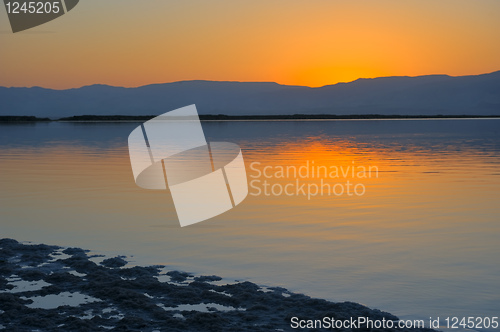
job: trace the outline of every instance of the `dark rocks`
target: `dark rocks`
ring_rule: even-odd
[[[25,331],[29,330],[50,331],[203,331],[271,331],[276,330],[291,331],[290,322],[292,317],[307,319],[321,319],[325,317],[348,318],[361,316],[375,319],[398,320],[394,315],[350,302],[336,303],[292,293],[281,287],[268,288],[264,293],[262,288],[251,282],[217,285],[223,278],[216,276],[194,276],[186,272],[170,271],[166,273],[170,278],[171,282],[160,282],[158,278],[163,266],[134,267],[126,268],[127,261],[122,256],[106,259],[100,264],[93,263],[87,255],[87,251],[77,248],[61,248],[53,246],[21,244],[11,239],[0,239],[0,324],[8,331]],[[95,300],[71,305],[61,305],[54,309],[37,308],[31,298],[42,296],[60,296],[64,292],[72,298],[91,298]],[[8,292],[14,288],[10,281],[12,277],[23,282],[40,283],[43,287],[27,290],[17,289],[15,293]],[[61,252],[72,257],[64,259],[57,259]]]
[[[218,281],[222,280],[222,278],[218,276],[213,275],[211,276],[203,276],[195,277],[194,279],[195,281],[204,282],[211,282]]]
[[[113,268],[117,268],[125,266],[128,263],[123,258],[121,258],[125,256],[120,256],[118,257],[105,259],[101,264],[102,265],[106,267]]]
[[[175,271],[170,271],[166,274],[169,275],[172,281],[178,283],[185,282],[188,277],[192,277],[193,276],[185,272]]]
[[[35,281],[43,279],[46,275],[46,274],[38,270],[32,269],[28,270],[22,270],[18,272],[18,276],[22,279],[28,281]]]

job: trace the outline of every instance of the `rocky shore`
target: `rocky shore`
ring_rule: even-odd
[[[124,256],[105,259],[90,255],[89,251],[78,248],[65,248],[41,244],[23,244],[11,239],[0,239],[0,330],[11,331],[281,331],[298,330],[291,328],[291,317],[307,320],[334,317],[338,319],[348,319],[352,317],[367,317],[374,320],[399,320],[394,315],[351,302],[335,303],[290,292],[283,288],[262,287],[250,282],[227,282],[216,276],[195,276],[185,272],[170,271],[164,266],[128,266]],[[370,331],[433,331],[428,329],[394,329],[385,328]]]

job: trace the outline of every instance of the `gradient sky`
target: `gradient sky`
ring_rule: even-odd
[[[431,74],[472,75],[500,70],[500,0],[343,0],[210,0],[82,0],[71,12],[53,21],[26,31],[12,34],[4,6],[0,7],[0,86],[40,86],[60,89],[78,87],[97,83],[130,87],[148,84],[197,79],[239,81],[273,81],[284,84],[319,86],[363,78],[403,75],[412,76]]]

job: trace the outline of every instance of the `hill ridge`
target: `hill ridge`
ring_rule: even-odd
[[[19,115],[60,118],[87,114],[100,115],[157,115],[173,109],[196,103],[200,114],[225,114],[230,116],[245,115],[328,114],[344,115],[355,114],[408,115],[454,115],[458,114],[481,115],[500,115],[500,70],[487,74],[460,76],[437,75],[380,77],[371,79],[360,79],[347,83],[340,83],[313,88],[304,86],[284,85],[273,82],[249,82],[194,80],[152,84],[131,88],[97,84],[70,89],[58,90],[39,87],[0,87],[0,115]]]

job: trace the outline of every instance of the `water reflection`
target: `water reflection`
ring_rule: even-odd
[[[499,254],[500,143],[499,120],[414,120],[404,121],[202,122],[208,141],[227,141],[236,143],[243,149],[249,180],[258,173],[250,167],[258,168],[283,166],[298,167],[310,164],[341,167],[358,166],[377,166],[378,177],[358,178],[347,172],[346,177],[326,179],[333,182],[353,181],[367,187],[363,195],[318,196],[290,195],[250,195],[236,208],[214,219],[186,228],[179,228],[172,202],[167,192],[142,190],[134,184],[126,144],[127,136],[138,123],[42,123],[34,125],[0,126],[0,174],[1,234],[15,239],[95,249],[103,252],[133,255],[136,262],[142,264],[162,263],[190,271],[283,286],[315,296],[336,300],[356,301],[404,316],[419,317],[457,315],[464,316],[495,315],[500,307]],[[268,180],[274,184],[285,185],[296,178],[274,176]],[[306,184],[318,183],[318,178],[300,178]]]

